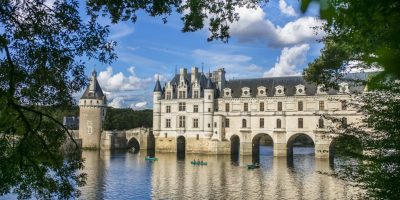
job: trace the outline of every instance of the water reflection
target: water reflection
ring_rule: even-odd
[[[259,157],[246,156],[214,155],[207,155],[187,154],[182,161],[175,153],[156,153],[157,161],[145,161],[144,157],[148,155],[145,151],[134,154],[126,152],[115,152],[103,151],[99,153],[90,151],[82,153],[86,160],[86,173],[88,173],[88,184],[82,188],[82,199],[347,199],[352,198],[358,191],[344,182],[328,176],[317,173],[317,171],[329,172],[331,169],[327,160],[319,160],[305,150],[305,154],[296,154],[292,158],[280,157],[273,157],[272,149],[261,149]],[[245,165],[259,161],[262,167],[254,170],[248,170]],[[193,166],[190,161],[199,159],[208,162],[208,166]]]

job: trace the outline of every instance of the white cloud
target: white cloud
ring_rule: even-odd
[[[121,108],[125,107],[125,103],[124,98],[120,97],[118,97],[114,98],[109,104],[108,102],[108,106],[115,108]]]
[[[287,47],[283,48],[283,49],[277,63],[276,62],[273,68],[272,68],[268,71],[264,73],[264,77],[279,76],[301,75],[300,74],[300,73],[296,68],[297,66],[302,65],[305,63],[307,53],[310,48],[310,45],[306,44],[301,44],[303,45],[297,45],[293,47],[289,48]]]
[[[297,16],[297,14],[294,9],[291,5],[286,5],[288,4],[284,1],[286,0],[279,0],[279,8],[282,13],[288,16]]]
[[[110,33],[109,39],[113,40],[117,40],[121,38],[125,37],[133,33],[135,29],[134,28],[132,24],[118,23],[119,24],[112,25],[110,28]]]
[[[262,41],[267,43],[268,46],[277,47],[289,46],[303,43],[321,38],[323,35],[322,31],[316,34],[313,28],[316,27],[321,26],[323,22],[313,17],[306,16],[287,23],[282,26],[275,25],[267,18],[265,13],[259,6],[255,9],[243,8],[237,8],[240,17],[239,21],[235,22],[231,24],[230,34],[242,42],[255,42]]]
[[[130,109],[131,108],[135,110],[138,110],[145,109],[147,104],[147,102],[145,101],[141,102],[138,102],[130,105]]]
[[[125,75],[123,72],[114,73],[111,66],[104,71],[100,71],[98,78],[99,83],[103,91],[106,95],[109,102],[109,106],[113,107],[118,108],[130,107],[130,105],[136,105],[137,102],[144,102],[146,99],[151,98],[151,92],[154,86],[154,76],[148,77],[138,77],[135,72],[135,67],[129,67],[127,70],[129,75]],[[145,105],[140,106],[141,107],[145,108]]]
[[[114,75],[113,70],[111,66],[109,68],[108,66],[106,71],[101,71],[98,76],[98,80],[101,85],[102,89],[108,92],[115,91],[129,91],[136,90],[142,88],[147,84],[153,80],[150,78],[143,79],[138,77],[137,76],[135,72],[135,67],[131,66],[133,67],[128,68],[128,70],[130,74],[126,76],[121,72],[115,74]]]

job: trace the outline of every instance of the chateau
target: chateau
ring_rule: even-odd
[[[158,79],[153,92],[153,130],[147,129],[136,129],[120,131],[103,131],[103,126],[106,114],[107,100],[97,80],[97,73],[93,71],[89,86],[83,94],[79,102],[80,112],[79,131],[74,131],[83,148],[104,149],[130,148],[141,149],[154,149],[159,152],[254,155],[259,153],[260,142],[271,141],[274,156],[290,156],[293,152],[293,146],[300,137],[305,137],[313,142],[315,149],[315,156],[319,158],[330,158],[335,137],[329,133],[330,122],[322,116],[327,114],[341,119],[343,124],[356,122],[363,116],[348,104],[354,93],[362,93],[365,89],[361,86],[356,87],[346,82],[339,83],[339,90],[328,89],[305,81],[302,76],[276,77],[230,80],[226,80],[223,67],[211,73],[199,72],[198,68],[193,67],[190,74],[184,67],[169,81],[162,86]]]
[[[260,138],[265,137],[273,142],[273,156],[286,156],[292,154],[294,141],[300,136],[310,137],[315,146],[315,156],[319,158],[329,158],[333,142],[328,132],[328,121],[323,118],[322,114],[328,114],[341,118],[343,124],[356,122],[361,116],[355,109],[350,107],[347,102],[352,98],[351,94],[363,92],[364,87],[354,87],[345,82],[339,83],[341,89],[337,90],[331,89],[327,90],[323,87],[306,82],[302,76],[276,77],[230,80],[225,80],[225,70],[221,68],[211,73],[200,73],[197,67],[193,67],[190,73],[184,68],[162,87],[158,79],[153,92],[153,133],[156,138],[156,151],[163,152],[197,153],[218,154],[235,154],[246,155],[257,154],[259,150]]]

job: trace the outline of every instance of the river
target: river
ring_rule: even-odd
[[[290,159],[272,156],[272,148],[262,147],[259,159],[261,165],[259,169],[248,170],[246,166],[253,161],[251,156],[241,156],[238,161],[229,155],[209,155],[187,154],[184,159],[178,159],[175,153],[156,153],[157,161],[146,161],[147,151],[141,151],[136,154],[125,152],[97,151],[84,151],[83,156],[86,161],[84,172],[88,174],[87,185],[81,188],[82,194],[81,199],[203,199],[339,199],[354,199],[359,191],[346,182],[317,172],[331,172],[332,168],[327,160],[314,159],[314,148],[295,148],[295,155]],[[193,166],[190,161],[199,159],[208,162],[208,166]]]

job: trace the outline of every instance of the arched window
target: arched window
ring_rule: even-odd
[[[246,119],[242,119],[242,128],[246,128],[247,127],[247,123]]]
[[[324,128],[324,122],[323,118],[320,118],[318,122],[318,127],[320,128]]]
[[[276,125],[277,128],[281,128],[281,120],[279,119],[277,119],[276,123],[277,127]]]

